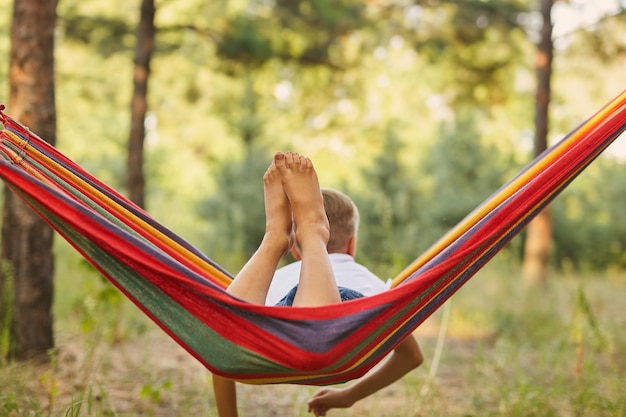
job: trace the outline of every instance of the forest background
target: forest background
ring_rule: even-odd
[[[155,51],[151,67],[145,150],[146,210],[230,271],[236,272],[261,239],[264,225],[261,177],[274,151],[291,149],[312,157],[323,185],[342,189],[355,198],[362,215],[358,260],[383,277],[393,276],[531,160],[535,126],[536,54],[540,23],[535,1],[313,2],[216,1],[184,0],[157,2]],[[139,13],[139,2],[61,0],[58,7],[56,57],[57,147],[114,188],[124,191],[135,37]],[[626,66],[626,26],[623,1],[555,2],[554,58],[549,140],[555,143],[624,89]],[[626,262],[626,150],[621,137],[552,204],[553,231],[550,258],[554,272],[622,277]],[[97,275],[59,238],[55,242],[57,293],[77,291],[72,275]],[[0,0],[0,56],[9,56],[12,1]],[[515,272],[523,259],[524,233],[505,248],[497,260]],[[116,305],[121,301],[105,287],[96,301]],[[77,309],[72,303],[55,307],[59,316]],[[0,82],[0,102],[7,103],[8,84]],[[0,66],[0,79],[8,79],[8,66]]]
[[[535,59],[538,19],[529,2],[469,2],[462,7],[454,2],[398,3],[314,3],[324,9],[304,11],[309,2],[273,6],[269,3],[242,1],[181,1],[159,4],[156,19],[158,33],[150,80],[145,159],[147,211],[234,272],[257,246],[264,229],[261,177],[274,151],[290,149],[310,156],[319,168],[322,185],[339,188],[354,196],[361,210],[360,260],[386,275],[406,265],[532,159],[534,123]],[[134,45],[139,6],[131,2],[64,1],[59,3],[56,60],[56,82],[58,113],[58,147],[112,187],[124,190]],[[561,138],[623,90],[625,24],[617,3],[605,10],[595,2],[573,2],[555,23],[555,55],[550,123],[550,143]],[[626,225],[620,213],[626,205],[625,154],[620,140],[554,203],[553,266],[600,269],[626,267]],[[0,54],[8,56],[11,1],[0,1]],[[520,238],[507,249],[511,262],[521,261]],[[0,97],[7,97],[7,83],[0,85]],[[7,66],[1,66],[0,78],[7,79]]]

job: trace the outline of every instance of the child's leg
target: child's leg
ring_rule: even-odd
[[[271,281],[280,260],[290,249],[294,240],[292,229],[292,218],[288,199],[283,189],[280,175],[273,162],[264,175],[264,191],[266,218],[266,230],[262,242],[257,250],[238,274],[230,285],[227,290],[231,294],[255,304],[264,304]]]
[[[237,404],[237,394],[235,381],[224,378],[214,374],[212,376],[213,388],[217,411],[219,417],[238,417]]]
[[[313,306],[337,303],[341,301],[327,250],[327,244],[329,237],[329,225],[324,208],[322,196],[317,175],[310,160],[295,153],[276,153],[274,163],[280,172],[283,188],[288,197],[296,227],[296,237],[300,247],[302,264],[298,287],[293,306]]]
[[[292,219],[289,202],[283,189],[280,176],[276,166],[272,163],[264,175],[264,193],[266,217],[266,231],[263,239],[258,249],[235,278],[228,288],[228,292],[238,297],[256,304],[264,304],[269,287],[279,261],[290,249],[293,244],[294,238],[292,228]],[[218,415],[222,417],[238,417],[237,406],[236,382],[213,374],[213,386]]]

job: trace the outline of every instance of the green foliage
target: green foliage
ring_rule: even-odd
[[[104,57],[108,57],[119,52],[124,52],[128,53],[133,47],[135,29],[133,24],[124,15],[114,16],[107,16],[82,14],[74,7],[69,6],[61,16],[60,26],[63,30],[66,40],[81,43],[89,46],[96,52]]]
[[[593,347],[597,349],[603,349],[609,351],[612,349],[610,341],[604,334],[596,318],[588,296],[582,286],[579,286],[576,296],[574,312],[572,319],[571,330],[571,338],[578,346],[585,342],[586,334],[589,333],[593,342]]]
[[[519,271],[494,268],[491,264],[451,300],[452,315],[448,335],[463,334],[471,349],[459,349],[459,340],[452,337],[447,340],[445,366],[457,376],[451,378],[442,370],[440,390],[456,377],[472,382],[454,402],[468,415],[509,416],[577,414],[586,416],[601,415],[621,415],[620,407],[623,402],[618,388],[605,380],[613,366],[621,367],[618,360],[609,366],[605,360],[612,362],[617,348],[626,341],[620,335],[614,342],[605,336],[616,334],[608,331],[616,322],[611,318],[620,308],[608,300],[623,290],[623,282],[611,284],[611,280],[587,276],[566,277],[560,276],[542,289],[525,287],[517,277],[521,276]],[[426,408],[439,401],[451,402],[445,391],[438,397],[423,399]],[[429,342],[424,342],[426,358],[430,357]],[[433,415],[444,415],[435,408],[426,413]]]
[[[499,1],[495,2],[473,1],[433,1],[420,6],[410,6],[403,10],[405,15],[403,33],[416,50],[432,64],[440,67],[440,75],[437,81],[440,91],[446,90],[450,85],[455,85],[454,92],[448,92],[454,95],[455,104],[465,104],[489,107],[509,101],[516,89],[512,82],[517,71],[530,64],[525,56],[528,52],[528,42],[520,17],[528,12],[528,3],[521,1]]]
[[[359,235],[359,256],[367,263],[375,264],[376,270],[384,270],[385,265],[391,267],[389,274],[397,272],[418,254],[418,249],[424,247],[421,234],[420,212],[423,205],[422,197],[419,192],[419,182],[414,181],[408,168],[401,164],[401,154],[406,151],[406,147],[399,139],[391,125],[385,133],[383,151],[374,161],[372,166],[363,172],[364,181],[367,185],[367,191],[362,193],[352,192],[356,204],[359,208],[361,220]]]
[[[284,41],[283,55],[295,59],[302,65],[321,65],[339,66],[347,63],[337,48],[343,37],[367,25],[367,18],[365,14],[365,8],[362,2],[351,0],[334,1],[324,0],[281,1],[276,2],[277,6],[275,13],[278,25],[286,30],[282,33]]]
[[[264,125],[266,121],[263,114],[260,110],[260,103],[263,99],[262,95],[257,92],[255,81],[249,76],[245,76],[241,81],[242,86],[241,97],[236,97],[231,93],[219,98],[216,108],[218,114],[224,120],[235,136],[241,139],[246,147],[256,143],[263,134]]]
[[[626,174],[626,164],[610,159],[599,159],[574,181],[553,204],[554,250],[556,259],[561,268],[572,267],[578,270],[622,269],[626,267],[626,226],[623,221],[623,207],[626,207],[626,183],[615,179],[623,178]]]
[[[460,112],[453,123],[441,125],[441,136],[428,153],[429,157],[424,166],[422,175],[428,184],[430,197],[428,205],[424,207],[425,219],[430,219],[428,235],[433,240],[454,226],[504,183],[506,179],[506,169],[512,158],[495,145],[482,143],[478,125],[480,118],[475,112]]]
[[[454,121],[441,124],[440,137],[431,147],[427,148],[419,165],[408,165],[402,161],[414,159],[407,152],[407,147],[397,135],[395,125],[387,129],[384,139],[382,152],[374,161],[372,166],[363,170],[363,183],[368,186],[365,192],[351,191],[361,212],[361,227],[359,233],[359,254],[366,263],[371,262],[376,270],[391,274],[396,273],[460,221],[505,182],[508,166],[512,163],[513,157],[494,145],[484,142],[476,125],[478,117],[472,112],[458,114]]]
[[[15,393],[10,392],[6,398],[0,397],[2,401],[2,407],[0,415],[7,416],[11,415],[12,413],[16,413],[20,410]]]
[[[0,364],[3,364],[10,353],[11,345],[11,328],[13,320],[14,295],[13,278],[13,274],[9,264],[3,261],[0,265],[2,269],[0,272]]]
[[[573,41],[577,44],[577,48],[570,48],[565,52],[571,56],[581,56],[592,57],[598,60],[600,64],[607,65],[611,65],[617,57],[626,55],[626,42],[622,36],[615,36],[616,33],[620,33],[626,30],[626,26],[624,17],[626,16],[626,6],[621,2],[618,11],[601,17],[602,24],[593,27],[585,28],[572,34]]]
[[[273,57],[275,52],[270,39],[262,31],[267,27],[260,22],[255,22],[243,16],[238,16],[230,22],[217,47],[217,54],[219,58],[233,60],[243,64],[248,68],[255,68],[260,66]]]
[[[272,5],[256,4],[256,13],[251,13],[249,8],[230,17],[223,24],[224,29],[220,35],[216,50],[217,56],[222,59],[221,66],[228,74],[240,76],[248,71],[258,69],[272,59],[287,63],[294,63],[299,66],[327,66],[337,68],[349,63],[341,45],[342,38],[363,27],[367,22],[362,2],[351,0],[336,1],[320,0],[307,0],[303,1],[278,1]]]
[[[10,48],[10,34],[12,11],[12,2],[8,1],[2,1],[0,4],[0,57],[8,57],[2,60],[3,64],[0,67],[0,87],[0,104],[8,104],[8,89],[9,85],[7,81],[8,79],[8,71],[9,69],[8,60]]]
[[[224,165],[223,171],[217,175],[217,192],[200,203],[198,209],[201,216],[211,220],[212,226],[205,239],[210,242],[208,250],[211,256],[220,259],[220,263],[229,270],[236,271],[240,269],[245,261],[255,251],[263,236],[265,228],[265,214],[264,210],[262,177],[272,158],[257,147],[251,147],[246,152],[243,159],[233,161]],[[216,242],[222,242],[219,247],[212,246]]]
[[[172,380],[167,380],[157,385],[151,385],[147,384],[142,386],[140,393],[141,397],[151,401],[157,403],[161,400],[161,396],[163,391],[172,390]]]

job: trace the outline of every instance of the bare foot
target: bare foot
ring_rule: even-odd
[[[283,256],[287,254],[291,248],[295,239],[292,226],[292,217],[290,205],[282,184],[280,174],[275,164],[272,162],[263,177],[264,187],[264,196],[266,219],[266,230],[264,240],[280,249]]]
[[[280,260],[289,250],[295,241],[292,225],[293,224],[289,201],[283,189],[281,178],[277,167],[272,163],[263,177],[264,185],[264,195],[266,215],[266,230],[262,241],[259,247],[229,285],[226,291],[239,298],[255,304],[264,304],[271,281]]]
[[[326,244],[329,238],[329,223],[324,209],[323,200],[316,172],[310,159],[293,152],[282,153],[275,153],[274,164],[279,172],[283,188],[290,204],[296,226],[296,233],[298,241],[301,245],[310,237],[319,238]]]

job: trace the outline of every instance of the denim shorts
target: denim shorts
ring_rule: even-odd
[[[339,286],[338,288],[341,299],[341,302],[361,298],[365,296],[361,293],[352,289]],[[297,285],[289,291],[275,306],[292,306],[294,301],[295,295],[298,287]]]

